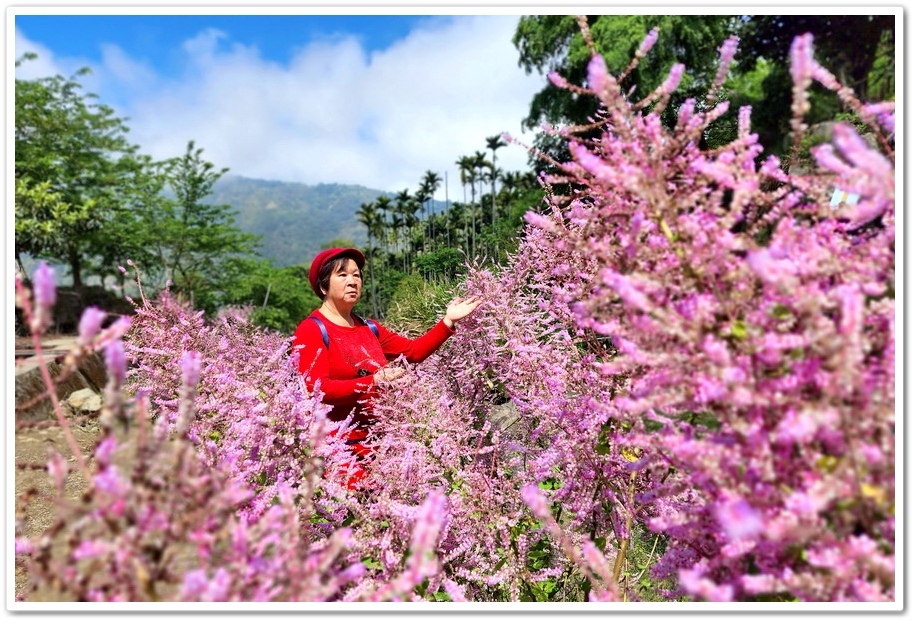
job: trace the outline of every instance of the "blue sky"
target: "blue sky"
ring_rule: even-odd
[[[256,47],[264,59],[280,63],[287,63],[306,40],[331,40],[355,35],[368,52],[383,50],[397,41],[406,38],[416,26],[435,20],[447,20],[448,17],[417,15],[151,15],[128,15],[20,15],[16,17],[16,27],[34,41],[53,47],[54,53],[67,57],[99,58],[100,44],[116,44],[132,57],[152,63],[164,73],[180,72],[182,60],[174,51],[180,49],[182,43],[204,30],[212,28],[222,31],[230,41]]]
[[[153,158],[179,156],[191,139],[215,165],[247,177],[306,183],[353,183],[385,191],[414,190],[428,169],[448,178],[451,200],[460,194],[456,159],[486,149],[486,137],[506,132],[530,145],[535,135],[520,128],[533,95],[547,83],[541,75],[527,75],[518,65],[518,53],[511,42],[518,14],[405,14],[318,15],[301,8],[298,13],[223,15],[213,13],[168,15],[154,6],[149,14],[124,11],[122,15],[53,13],[35,6],[21,12],[47,11],[46,15],[15,14],[15,58],[30,50],[38,54],[38,60],[22,64],[15,77],[30,78],[56,74],[68,76],[83,66],[92,71],[79,82],[128,121],[130,139]],[[498,166],[507,170],[527,169],[527,153],[522,145],[512,145],[498,151]],[[444,186],[436,198],[445,199]]]

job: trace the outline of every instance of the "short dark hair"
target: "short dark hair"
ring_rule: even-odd
[[[330,278],[333,272],[337,271],[349,260],[358,261],[352,254],[342,254],[324,263],[318,274],[317,281],[317,285],[321,293],[321,300],[323,301],[327,295],[329,288]],[[362,270],[358,268],[361,279],[362,277]]]

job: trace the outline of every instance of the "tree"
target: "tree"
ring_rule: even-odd
[[[442,182],[442,178],[435,172],[431,170],[427,170],[423,177],[418,195],[418,200],[424,203],[424,209],[427,222],[432,214],[432,207],[431,203],[437,190]],[[429,236],[432,240],[432,231],[430,228]]]
[[[308,283],[308,270],[306,266],[300,265],[277,267],[268,261],[260,258],[234,257],[226,262],[227,275],[231,275],[220,300],[223,305],[247,308],[251,310],[251,322],[261,327],[290,335],[301,320],[321,303],[310,287],[302,285]]]
[[[395,210],[401,217],[401,225],[405,228],[405,233],[401,249],[404,273],[410,272],[410,250],[414,229],[419,222],[416,212],[420,209],[420,205],[407,188],[395,194]]]
[[[644,38],[656,26],[659,36],[650,54],[638,60],[621,84],[635,102],[647,95],[649,86],[661,84],[674,63],[683,63],[687,71],[661,119],[671,128],[674,121],[674,111],[689,97],[700,99],[706,92],[717,70],[718,47],[731,33],[740,36],[740,47],[729,80],[732,84],[746,84],[749,78],[761,81],[762,99],[751,99],[744,92],[727,89],[723,96],[731,105],[728,113],[708,128],[703,140],[711,140],[714,147],[734,138],[738,108],[748,103],[753,107],[752,122],[766,154],[783,152],[791,99],[791,81],[787,70],[790,44],[795,35],[812,32],[819,61],[834,71],[842,83],[852,87],[860,97],[870,88],[873,97],[886,98],[893,92],[893,51],[894,15],[603,15],[586,17],[595,48],[604,58],[612,75],[618,75],[628,68]],[[521,17],[512,41],[520,53],[519,64],[526,72],[557,73],[571,85],[584,85],[587,64],[592,55],[574,15],[538,15]],[[588,124],[599,104],[594,97],[549,85],[535,95],[523,124],[531,129],[543,125]],[[810,123],[832,119],[840,109],[823,90],[813,92]],[[561,160],[569,159],[565,141],[545,132],[535,140],[541,151]],[[532,162],[539,171],[551,168],[542,161]]]
[[[229,205],[212,205],[204,202],[216,182],[228,169],[214,170],[214,165],[202,159],[203,148],[195,148],[194,141],[189,141],[185,155],[167,162],[165,172],[167,183],[175,197],[165,202],[162,211],[152,216],[151,228],[161,233],[156,243],[157,255],[173,285],[173,289],[187,298],[196,307],[214,312],[225,279],[224,271],[230,258],[253,256],[259,237],[245,233],[234,226],[234,213]]]
[[[377,203],[362,203],[357,213],[357,220],[366,227],[367,231],[369,264],[368,268],[369,270],[370,292],[373,317],[379,317],[379,311],[376,291],[377,291],[376,285],[373,275],[373,264],[372,259],[374,248],[374,240],[383,233],[383,218],[377,210]]]
[[[496,191],[495,184],[498,177],[497,160],[496,151],[502,147],[507,146],[507,143],[503,140],[501,135],[496,135],[486,138],[487,148],[491,150],[493,157],[492,162],[492,166],[489,177],[491,184],[491,225],[495,226],[496,222]]]
[[[743,72],[754,71],[762,59],[772,69],[763,81],[760,105],[755,105],[752,113],[753,123],[767,152],[783,153],[787,146],[784,139],[789,130],[792,80],[788,70],[790,46],[796,36],[806,33],[813,34],[815,55],[819,63],[830,70],[842,84],[852,89],[858,98],[875,101],[894,98],[894,15],[754,15],[746,17],[739,22],[738,32],[741,39],[741,52],[737,58],[737,69]],[[810,124],[834,119],[842,110],[842,104],[822,88],[814,88],[811,93],[812,107],[805,120]]]
[[[117,220],[113,216],[129,195],[136,195],[134,186],[143,175],[144,162],[137,155],[137,147],[127,141],[124,120],[116,116],[110,107],[95,102],[96,95],[84,93],[77,79],[89,71],[85,68],[70,78],[59,76],[30,80],[15,79],[15,255],[21,267],[21,254],[57,261],[69,266],[74,288],[82,287],[84,268],[87,258],[110,251],[100,247],[111,240],[93,235]],[[33,53],[18,60],[16,64],[37,58]]]
[[[140,156],[130,178],[131,184],[125,188],[120,200],[113,205],[111,217],[105,226],[93,232],[91,238],[95,244],[95,254],[86,258],[85,267],[90,274],[96,274],[104,284],[110,279],[114,281],[124,290],[128,276],[118,268],[131,262],[144,268],[144,279],[149,284],[162,283],[164,271],[155,250],[162,233],[150,224],[157,221],[155,216],[165,209],[168,200],[164,193],[166,185],[165,163],[152,161],[148,156]]]
[[[674,63],[684,63],[687,71],[678,90],[669,105],[669,111],[689,97],[705,94],[717,67],[717,48],[728,35],[736,21],[736,16],[720,15],[599,15],[586,18],[597,53],[603,56],[612,74],[619,74],[627,68],[639,47],[653,28],[658,27],[658,39],[650,54],[629,72],[622,85],[626,89],[633,89],[632,96],[637,100],[649,94],[648,86],[662,83]],[[545,75],[554,71],[574,86],[585,84],[587,65],[592,55],[574,15],[534,15],[521,17],[512,41],[520,53],[519,64],[528,74],[535,71]],[[549,84],[532,98],[528,116],[523,121],[524,126],[534,129],[544,124],[588,124],[598,106],[593,96],[575,94]],[[568,159],[565,143],[547,133],[535,140],[542,152],[564,160]],[[532,162],[539,171],[549,167],[536,160]]]
[[[461,156],[456,162],[459,168],[460,179],[463,195],[463,209],[457,210],[462,214],[463,231],[465,246],[465,250],[471,255],[473,255],[473,239],[467,227],[466,220],[467,192],[467,187],[471,186],[471,201],[473,204],[475,189],[475,177],[474,160],[472,156]],[[458,208],[457,202],[453,208]]]

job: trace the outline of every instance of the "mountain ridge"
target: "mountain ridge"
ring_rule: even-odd
[[[241,230],[261,237],[259,253],[279,267],[310,263],[323,244],[336,239],[348,240],[360,248],[367,243],[366,227],[357,220],[357,214],[362,204],[374,202],[383,194],[393,198],[396,194],[353,184],[321,183],[312,185],[296,182],[285,182],[259,179],[227,174],[216,181],[206,202],[215,205],[230,205],[234,214],[235,226]],[[434,201],[433,210],[437,212],[444,208],[444,202]]]
[[[362,203],[373,201],[383,192],[365,187],[336,184],[309,185],[300,183],[256,179],[235,175],[225,175],[214,184],[207,202],[218,205],[229,205],[234,213],[235,226],[247,233],[255,234],[261,238],[258,250],[263,257],[282,267],[310,262],[323,243],[338,238],[350,240],[358,246],[366,243],[365,229],[357,220],[356,214]]]

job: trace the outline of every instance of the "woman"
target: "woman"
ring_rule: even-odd
[[[456,324],[475,310],[482,302],[475,297],[455,301],[447,307],[444,317],[424,335],[415,339],[406,338],[371,320],[364,320],[352,312],[362,293],[362,269],[366,263],[363,253],[354,248],[331,248],[318,253],[311,264],[309,275],[311,287],[322,301],[322,305],[299,324],[294,334],[293,347],[299,354],[299,371],[304,375],[308,391],[321,390],[324,403],[332,406],[328,418],[337,422],[344,420],[352,413],[356,427],[346,436],[346,442],[356,458],[366,458],[372,451],[366,440],[373,422],[370,401],[379,386],[393,382],[405,373],[404,368],[387,366],[388,362],[403,355],[409,363],[420,363],[438,349],[456,331]],[[355,489],[365,474],[365,466],[357,459],[353,476],[347,483],[348,488]]]

